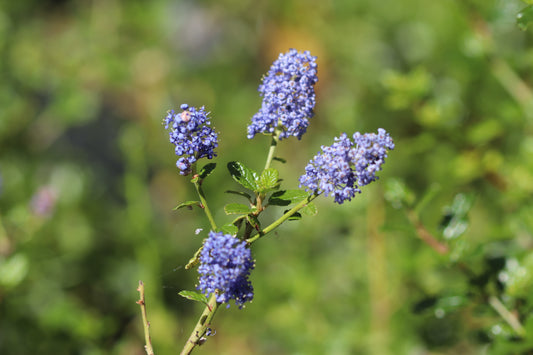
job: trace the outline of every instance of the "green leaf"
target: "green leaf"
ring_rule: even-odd
[[[256,216],[250,215],[246,215],[246,218],[248,222],[251,226],[257,230],[261,229],[260,228],[260,223]]]
[[[204,179],[212,173],[212,172],[216,167],[216,163],[208,163],[200,170],[199,175],[200,179]]]
[[[282,206],[286,206],[295,203],[297,203],[305,199],[309,196],[308,192],[301,190],[282,190],[276,192],[271,195],[268,201],[268,204],[273,205]]]
[[[236,235],[238,232],[238,227],[236,226],[232,223],[227,223],[229,224],[226,224],[221,227],[220,226],[220,231],[224,233],[225,234]]]
[[[288,218],[289,221],[294,220],[299,220],[303,217],[302,216],[299,212],[296,212]],[[287,210],[283,213],[286,213],[290,210]]]
[[[231,222],[231,224],[235,225],[238,228],[240,228],[244,220],[246,219],[247,215],[240,215]]]
[[[180,204],[174,208],[172,209],[174,210],[178,210],[182,208],[187,207],[190,209],[192,209],[192,206],[196,206],[201,207],[201,205],[200,201],[187,201]]]
[[[445,209],[445,213],[441,222],[440,227],[445,238],[448,239],[454,239],[462,235],[466,230],[469,224],[468,217],[468,213],[473,204],[474,199],[472,195],[459,194],[455,196],[453,204]]]
[[[261,192],[267,192],[267,191],[275,189],[279,187],[278,176],[279,178],[279,173],[276,169],[272,168],[271,168],[264,170],[259,178],[258,183],[260,191]]]
[[[14,255],[4,260],[0,259],[0,286],[4,288],[9,288],[17,286],[26,276],[30,268],[29,259],[24,255],[19,253]]]
[[[310,202],[300,210],[303,214],[313,216],[317,214],[318,212],[318,210],[316,206],[313,202]]]
[[[386,200],[390,202],[394,208],[400,208],[403,206],[412,206],[415,200],[415,194],[406,186],[405,182],[399,179],[392,178],[387,180],[385,186],[385,192],[384,196]]]
[[[208,301],[206,296],[203,294],[193,291],[184,290],[177,293],[181,296],[187,299],[195,301],[200,302],[207,305]]]
[[[231,175],[234,179],[236,181],[244,187],[255,192],[259,191],[258,180],[258,176],[256,172],[248,168],[241,163],[233,161],[228,163],[227,167]]]
[[[517,25],[521,30],[525,31],[533,21],[533,6],[531,5],[523,9],[518,13],[516,17]]]
[[[225,193],[233,194],[241,196],[247,198],[251,203],[252,199],[252,196],[249,194],[245,192],[238,191],[232,190],[226,190]]]
[[[231,204],[227,204],[224,208],[225,213],[229,215],[230,214],[246,214],[251,212],[251,210],[250,206],[242,204],[236,203],[229,203]]]

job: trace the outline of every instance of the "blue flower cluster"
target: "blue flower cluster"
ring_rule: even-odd
[[[300,53],[294,49],[284,54],[280,54],[278,59],[273,63],[267,75],[263,78],[258,90],[263,97],[262,106],[252,119],[252,123],[248,127],[248,138],[252,138],[258,133],[272,134],[276,128],[281,130],[279,139],[295,136],[299,138],[305,133],[309,123],[308,119],[314,115],[315,97],[314,86],[318,80],[316,58],[307,51]]]
[[[222,303],[228,303],[228,308],[230,299],[234,299],[236,304],[241,308],[246,301],[251,301],[254,295],[252,285],[248,278],[251,271],[255,266],[252,258],[250,249],[246,247],[246,242],[240,240],[228,234],[218,233],[211,231],[208,238],[205,241],[200,256],[200,265],[198,271],[200,275],[197,289],[206,295],[217,292],[217,302]]]
[[[192,165],[199,159],[205,157],[212,159],[215,155],[214,150],[218,145],[218,134],[209,126],[210,122],[208,117],[209,113],[206,113],[203,105],[198,111],[195,107],[190,107],[186,104],[183,104],[179,107],[184,111],[176,114],[173,110],[169,111],[164,120],[166,130],[171,126],[169,134],[171,143],[175,145],[175,151],[176,155],[181,156],[176,163],[181,175],[189,175],[192,171]]]
[[[322,146],[322,151],[317,154],[305,168],[305,174],[300,177],[300,187],[305,186],[306,190],[318,194],[324,193],[326,196],[333,195],[336,203],[341,204],[347,200],[351,200],[356,194],[361,192],[360,188],[378,179],[376,172],[380,171],[387,155],[387,150],[395,149],[393,140],[385,130],[380,128],[377,133],[367,133],[363,135],[357,132],[353,135],[353,141],[349,139],[345,133],[335,139],[333,146]]]

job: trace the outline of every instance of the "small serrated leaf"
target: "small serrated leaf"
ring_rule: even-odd
[[[275,189],[280,186],[279,185],[278,178],[279,177],[279,173],[276,169],[272,168],[271,168],[264,170],[259,178],[258,183],[260,190],[260,192],[266,192]]]
[[[228,223],[220,227],[220,231],[224,233],[225,234],[236,235],[238,232],[238,227],[236,226],[232,223]]]
[[[242,204],[236,203],[231,203],[224,206],[224,210],[226,214],[246,214],[251,212],[251,210],[250,206]]]
[[[193,291],[184,290],[177,293],[181,296],[187,299],[202,303],[207,305],[208,303],[207,297],[203,294]]]
[[[178,210],[182,208],[187,207],[190,209],[192,209],[193,206],[196,206],[201,207],[202,206],[200,202],[201,201],[187,201],[180,204],[174,208],[172,209],[174,210]]]
[[[299,202],[305,199],[309,196],[308,192],[301,190],[281,190],[283,191],[278,191],[272,194],[268,200],[268,204],[273,205],[282,206],[286,206],[295,203]]]
[[[259,191],[258,180],[258,176],[256,172],[248,168],[240,162],[232,161],[227,164],[227,167],[231,175],[234,179],[236,181],[244,187],[255,192]]]
[[[212,172],[216,167],[216,163],[208,163],[200,170],[199,175],[200,179],[204,179],[212,173]]]
[[[526,7],[519,12],[516,17],[517,26],[522,30],[524,31],[530,26],[533,21],[533,6],[531,5]]]
[[[238,195],[247,198],[251,203],[252,199],[252,196],[249,194],[245,192],[238,191],[232,190],[226,190],[225,193]]]

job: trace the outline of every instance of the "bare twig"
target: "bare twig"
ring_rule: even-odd
[[[139,285],[138,290],[140,294],[140,299],[136,303],[140,305],[141,309],[142,316],[145,336],[145,344],[146,342],[145,348],[147,355],[155,355],[152,347],[150,334],[149,331],[149,327],[150,325],[147,319],[147,315],[145,303],[144,286],[143,282],[139,280]]]

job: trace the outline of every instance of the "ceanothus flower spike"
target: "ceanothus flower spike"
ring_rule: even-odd
[[[304,186],[305,190],[318,194],[332,195],[336,203],[341,204],[346,200],[350,201],[356,194],[361,192],[360,188],[378,179],[376,173],[382,169],[388,150],[394,149],[394,143],[389,134],[384,129],[379,128],[377,133],[367,133],[363,135],[357,132],[353,135],[353,142],[344,132],[340,137],[336,137],[332,146],[322,146],[322,151],[317,154],[305,168],[305,174],[300,177],[300,187]]]
[[[258,133],[264,133],[269,134],[274,133],[276,129],[280,130],[279,140],[295,135],[299,140],[305,132],[309,124],[308,119],[314,115],[315,97],[314,85],[318,82],[316,58],[307,51],[301,53],[294,49],[290,49],[288,53],[280,54],[278,58],[272,65],[269,71],[260,84],[258,90],[263,98],[261,109],[252,117],[252,122],[248,127],[248,139],[252,138]]]
[[[210,126],[210,122],[208,117],[209,113],[205,111],[205,106],[198,109],[194,107],[189,107],[186,103],[180,106],[182,113],[175,113],[174,110],[169,111],[164,120],[165,129],[169,129],[170,142],[175,145],[175,151],[176,155],[180,156],[176,163],[181,175],[189,175],[192,171],[192,166],[198,159],[206,157],[211,160],[217,154],[213,151],[218,145],[218,135]]]
[[[246,247],[246,242],[239,240],[231,235],[211,231],[208,237],[205,241],[199,258],[200,264],[198,269],[199,275],[199,284],[196,288],[206,295],[216,292],[216,298],[218,303],[226,303],[229,308],[229,302],[232,298],[238,307],[242,309],[244,302],[252,300],[254,295],[252,284],[248,278],[255,265],[251,255],[250,249]]]

